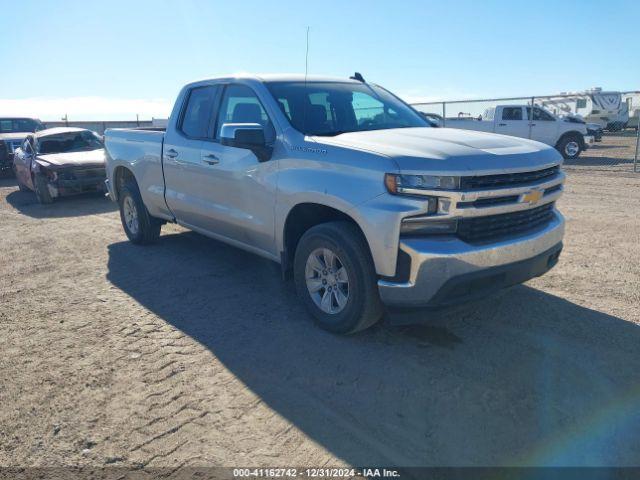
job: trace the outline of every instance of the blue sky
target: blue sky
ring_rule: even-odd
[[[194,79],[234,72],[304,72],[306,26],[311,27],[309,73],[347,76],[358,70],[369,80],[381,84],[408,100],[448,99],[557,93],[599,86],[611,90],[640,89],[640,1],[600,1],[586,0],[392,1],[234,1],[82,1],[60,0],[53,2],[0,0],[3,20],[0,62],[4,66],[0,80],[0,115],[22,113],[53,120],[68,112],[70,119],[129,118],[167,115],[181,84]]]

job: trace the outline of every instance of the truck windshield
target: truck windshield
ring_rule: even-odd
[[[44,128],[41,123],[37,121],[32,119],[16,118],[0,118],[0,133],[34,132],[40,130]]]
[[[268,82],[267,87],[295,129],[306,135],[332,136],[349,132],[414,127],[431,127],[429,123],[409,106],[387,91],[380,87],[363,83],[331,82]]]
[[[99,137],[94,133],[90,131],[79,131],[75,132],[69,132],[41,137],[38,141],[38,153],[43,154],[67,153],[70,152],[89,151],[103,148],[103,145]]]

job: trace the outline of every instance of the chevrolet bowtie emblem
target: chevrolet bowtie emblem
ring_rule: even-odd
[[[543,196],[544,192],[541,190],[533,190],[529,192],[528,192],[523,195],[522,200],[523,203],[527,203],[531,205],[534,205],[540,201],[540,200]]]

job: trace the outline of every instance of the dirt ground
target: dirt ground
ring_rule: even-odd
[[[115,206],[100,195],[63,199],[50,206],[37,205],[34,195],[18,191],[12,178],[0,182],[0,466],[60,466],[65,465],[163,467],[173,470],[188,466],[262,466],[417,465],[442,466],[545,465],[640,465],[640,174],[632,174],[629,162],[612,158],[610,151],[627,146],[595,149],[567,167],[568,180],[560,208],[568,220],[565,249],[557,267],[546,275],[459,312],[438,315],[412,314],[426,323],[420,326],[395,327],[385,323],[355,336],[337,337],[317,329],[296,299],[291,284],[282,282],[275,264],[175,226],[166,226],[158,245],[138,248],[126,241]]]

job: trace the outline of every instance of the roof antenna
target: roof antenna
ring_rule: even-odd
[[[366,83],[364,78],[363,77],[359,72],[355,72],[355,74],[349,78],[353,80],[358,81],[362,83]]]
[[[306,83],[308,72],[308,65],[309,45],[309,36],[310,28],[311,27],[307,26],[306,39],[306,44],[305,65],[305,83]]]
[[[303,108],[303,131],[306,132],[306,120],[307,100],[308,102],[307,93],[307,86],[308,66],[309,44],[309,33],[311,27],[307,26],[306,37],[306,42],[305,65],[304,89]]]

